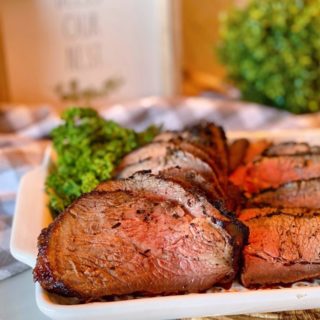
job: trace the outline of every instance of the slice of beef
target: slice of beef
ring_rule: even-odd
[[[227,194],[225,202],[226,202],[227,206],[228,209],[236,213],[237,214],[244,206],[246,202],[246,199],[240,189],[231,182],[229,180]]]
[[[178,167],[173,167],[159,172],[159,176],[165,179],[177,182],[180,184],[186,185],[188,189],[196,188],[204,192],[207,197],[212,200],[222,199],[225,200],[229,197],[228,196],[221,186],[220,183],[211,181],[196,171],[194,170],[189,170],[183,169],[177,166]]]
[[[249,227],[249,240],[243,251],[243,258],[244,264],[241,276],[242,283],[247,287],[255,285],[266,285],[282,283],[289,283],[305,279],[310,279],[320,275],[320,212],[315,210],[297,209],[257,209],[257,208],[240,215],[241,220]],[[263,210],[260,215],[259,210]]]
[[[222,212],[222,213],[209,202],[206,197],[195,189],[182,185],[179,183],[161,175],[157,176],[148,171],[141,171],[136,173],[127,179],[121,179],[103,182],[97,186],[96,190],[101,191],[114,191],[121,190],[146,195],[151,195],[153,198],[158,197],[159,201],[162,199],[174,201],[185,207],[185,209],[190,211],[195,217],[208,216],[212,216],[219,220],[227,222],[231,219]]]
[[[320,153],[320,147],[316,146],[310,146],[309,144],[302,142],[286,142],[282,143],[276,144],[271,145],[268,149],[265,150],[263,154],[267,156],[288,155],[294,155],[314,153]]]
[[[248,170],[247,165],[241,165],[235,170],[231,173],[229,177],[229,181],[234,185],[238,187],[241,191],[247,191],[248,186],[246,185],[247,173]]]
[[[222,127],[216,125],[212,123],[208,123],[204,122],[190,128],[189,131],[193,135],[201,137],[201,142],[207,146],[212,150],[213,150],[216,155],[216,159],[220,165],[223,171],[227,176],[229,168],[229,158],[227,141],[225,133]]]
[[[286,207],[295,207],[316,208],[320,208],[320,178],[314,178],[316,179],[302,180],[288,183],[281,186],[277,189],[268,190],[260,193],[251,198],[249,202],[251,206],[263,206]]]
[[[165,149],[165,154],[160,157],[154,157],[148,158],[142,161],[124,167],[121,171],[117,171],[117,178],[127,178],[136,172],[144,170],[151,170],[155,174],[156,174],[163,170],[177,166],[186,170],[193,170],[198,172],[209,180],[215,182],[213,183],[218,183],[216,174],[208,164],[199,158],[188,152],[176,149]]]
[[[255,161],[247,164],[244,169],[237,170],[231,175],[230,179],[234,184],[238,186],[243,190],[250,193],[257,193],[263,190],[271,188],[277,188],[283,184],[290,182],[320,177],[320,155],[316,154],[307,154],[305,155],[290,155],[278,156],[262,157]]]
[[[225,131],[220,127],[212,123],[204,122],[197,125],[190,127],[185,130],[180,132],[174,131],[164,132],[160,133],[157,137],[155,137],[154,141],[169,141],[173,139],[182,139],[189,142],[195,144],[205,152],[215,161],[217,165],[220,169],[220,173],[223,177],[227,177],[229,168],[228,158],[229,160],[228,152],[228,148],[226,140]],[[227,180],[223,178],[222,181],[227,181]],[[225,183],[225,187],[227,187],[226,182]]]
[[[266,149],[272,145],[272,144],[270,141],[262,139],[261,139],[254,141],[250,141],[250,144],[248,148],[244,159],[244,163],[246,164],[250,162],[255,160],[261,156]]]
[[[205,178],[195,171],[185,170],[178,167],[174,167],[160,172],[159,176],[165,179],[173,181],[178,183],[184,186],[188,190],[196,190],[196,192],[204,193],[204,194],[212,203],[216,203],[218,201],[224,204],[227,210],[232,211],[237,211],[241,204],[243,204],[243,199],[242,194],[237,187],[230,183],[228,186],[228,190],[224,191],[221,187],[219,183],[214,183],[205,179]]]
[[[247,152],[247,150],[250,144],[248,140],[243,138],[242,139],[238,139],[232,142],[232,143],[229,147],[229,172],[233,172],[236,168],[243,164],[244,159]]]
[[[200,159],[208,164],[212,169],[218,177],[219,171],[215,162],[210,158],[208,154],[194,144],[188,142],[181,139],[172,139],[169,141],[158,141],[152,142],[130,153],[123,158],[116,171],[120,171],[125,167],[154,158],[164,158],[169,154],[177,150],[183,151],[191,154],[195,157]]]
[[[319,261],[309,261],[311,262],[304,261],[296,263],[293,263],[285,261],[277,261],[270,258],[268,261],[266,258],[251,254],[245,251],[246,256],[244,270],[241,279],[242,282],[245,287],[267,286],[277,284],[287,284],[303,280],[307,280],[319,277],[320,273],[320,265]]]
[[[253,161],[259,159],[264,151],[265,150],[271,145],[271,141],[264,140],[260,140],[254,141],[250,141],[250,143],[247,149],[244,157],[242,161],[244,163],[230,171],[231,173],[229,177],[229,180],[235,185],[241,188],[240,186],[245,183],[244,182],[246,177],[247,171],[247,165]]]
[[[177,131],[171,130],[169,131],[163,131],[158,134],[158,136],[157,134],[153,140],[153,142],[168,142],[173,139],[180,139],[182,138],[181,131]]]
[[[80,197],[70,206],[47,228],[42,231],[38,243],[39,252],[36,266],[33,272],[35,280],[39,282],[43,288],[51,292],[66,296],[74,296],[85,299],[96,299],[107,296],[137,293],[144,294],[165,294],[181,292],[197,292],[205,290],[215,284],[234,277],[234,252],[233,239],[225,229],[205,216],[195,217],[175,202],[130,193],[126,191],[102,192],[93,191]]]
[[[160,201],[162,199],[173,201],[184,207],[184,209],[189,211],[194,217],[210,217],[217,223],[225,228],[230,234],[234,240],[235,248],[237,253],[246,241],[247,235],[247,228],[234,217],[236,216],[225,209],[224,203],[218,200],[214,203],[208,200],[206,196],[199,192],[196,188],[192,188],[176,182],[168,180],[160,176],[156,176],[145,171],[143,172],[138,172],[128,179],[109,181],[99,184],[97,188],[98,191],[114,191],[119,190],[133,192],[147,196],[158,197]],[[238,261],[236,257],[234,261]]]
[[[237,218],[244,222],[256,218],[269,216],[281,214],[286,214],[294,216],[312,215],[320,211],[318,209],[300,208],[290,208],[286,207],[282,208],[276,207],[254,207],[250,208],[242,209]]]

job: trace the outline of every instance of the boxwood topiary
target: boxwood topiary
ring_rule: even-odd
[[[222,18],[220,31],[221,41],[218,50],[220,58],[225,65],[229,76],[241,91],[243,99],[267,104],[296,113],[313,112],[320,110],[320,0],[251,0],[244,9],[235,8]]]

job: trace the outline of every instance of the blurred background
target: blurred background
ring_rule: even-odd
[[[252,101],[297,113],[315,112],[319,110],[320,100],[320,0],[268,0],[264,1],[252,0],[108,0],[1,0],[0,7],[0,101],[31,104],[48,103],[59,106],[72,103],[98,105],[130,100],[146,96],[221,96]]]
[[[98,104],[133,99],[143,96],[156,95],[196,95],[209,91],[225,94],[231,93],[231,87],[227,85],[225,69],[217,57],[216,48],[219,38],[219,16],[234,7],[244,5],[244,0],[172,0],[2,0],[0,6],[0,99],[5,102],[34,104],[49,103],[57,105],[74,100],[83,95]]]

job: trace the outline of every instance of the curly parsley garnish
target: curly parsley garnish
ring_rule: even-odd
[[[104,180],[110,179],[114,170],[124,155],[137,148],[151,141],[160,129],[152,125],[143,132],[138,133],[133,130],[121,127],[120,125],[112,121],[108,121],[99,116],[97,112],[90,108],[72,108],[64,112],[62,116],[64,123],[56,128],[52,132],[53,145],[57,155],[57,162],[52,165],[46,181],[46,190],[49,196],[49,206],[53,213],[56,215],[83,193],[92,191],[96,187],[98,183]]]

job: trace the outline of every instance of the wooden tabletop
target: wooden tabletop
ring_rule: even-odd
[[[212,317],[199,318],[195,318],[183,319],[186,320],[256,320],[266,319],[271,320],[316,320],[320,319],[320,309],[314,309],[310,310],[290,311],[287,312],[267,313],[259,313],[243,315],[224,316]]]

